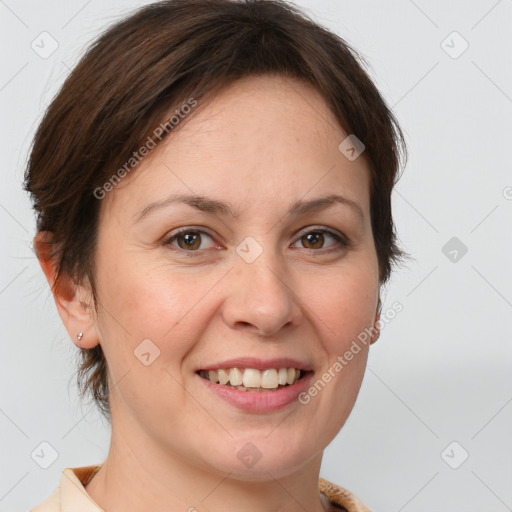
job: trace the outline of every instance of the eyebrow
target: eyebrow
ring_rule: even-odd
[[[151,203],[142,210],[135,218],[134,223],[137,223],[153,211],[179,203],[183,203],[188,205],[201,211],[217,215],[229,216],[233,218],[239,218],[240,214],[238,210],[235,210],[231,204],[210,198],[206,196],[187,194],[173,194],[165,199]],[[288,211],[288,215],[297,216],[308,214],[323,210],[335,204],[341,204],[348,207],[357,214],[360,220],[364,220],[364,214],[362,209],[358,203],[344,196],[337,194],[329,194],[329,195],[306,201],[302,200],[298,200],[292,205]]]

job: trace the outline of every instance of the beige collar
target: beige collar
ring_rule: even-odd
[[[83,467],[71,468],[66,468],[62,474],[59,486],[44,502],[29,511],[31,512],[104,512],[92,499],[87,493],[84,486],[90,481],[101,465],[92,465]],[[322,478],[319,478],[319,491],[325,495],[331,503],[341,510],[349,512],[371,512],[356,496],[349,491]]]

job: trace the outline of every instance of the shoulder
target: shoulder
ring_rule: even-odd
[[[65,512],[73,510],[78,510],[85,512],[96,512],[102,510],[88,495],[84,487],[101,465],[92,465],[75,468],[66,468],[62,473],[58,487],[41,503],[30,510],[30,512]]]
[[[340,510],[348,512],[373,512],[361,502],[358,497],[346,489],[330,482],[322,478],[319,478],[319,491],[326,496],[330,502],[336,507],[335,510]]]

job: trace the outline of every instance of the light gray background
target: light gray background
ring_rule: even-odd
[[[301,0],[296,3],[356,47],[370,62],[372,76],[405,130],[410,153],[409,163],[393,197],[394,214],[400,239],[416,260],[395,274],[384,298],[384,312],[397,300],[404,308],[382,331],[379,341],[371,347],[369,365],[356,406],[346,425],[326,451],[321,476],[352,490],[374,511],[475,511],[500,512],[512,509],[512,345],[510,324],[512,309],[512,191],[511,152],[512,132],[511,1],[370,0],[358,1]],[[1,62],[0,80],[2,180],[0,199],[1,250],[0,305],[2,337],[0,423],[0,511],[26,510],[42,501],[57,486],[63,469],[102,462],[108,452],[109,430],[93,406],[78,401],[74,379],[76,349],[64,330],[42,273],[30,247],[35,225],[28,197],[20,188],[30,140],[42,113],[83,50],[101,29],[143,2],[123,0],[26,1],[0,0]],[[48,59],[41,58],[30,46],[44,30],[50,33],[60,46]],[[45,471],[30,456],[46,440],[58,453],[58,459]],[[441,249],[454,236],[469,249],[454,262]],[[466,450],[470,457],[455,470],[447,464],[460,464]],[[458,57],[465,39],[470,47]]]

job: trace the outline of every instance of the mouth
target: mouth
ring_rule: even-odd
[[[303,379],[312,372],[297,368],[290,367],[272,368],[261,370],[254,368],[221,368],[213,370],[199,370],[196,372],[200,377],[220,386],[236,389],[240,391],[253,392],[271,392],[292,386]]]

